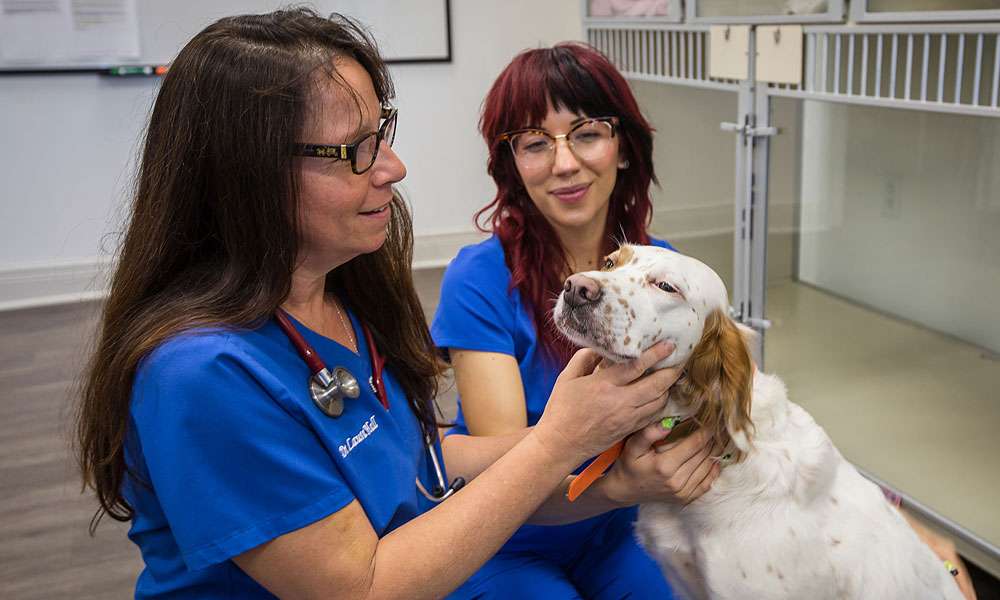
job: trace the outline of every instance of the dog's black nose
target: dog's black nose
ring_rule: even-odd
[[[565,281],[563,295],[564,300],[570,307],[577,307],[600,300],[602,293],[601,285],[596,281],[590,278],[580,274],[574,274]]]

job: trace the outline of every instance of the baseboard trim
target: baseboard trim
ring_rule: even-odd
[[[416,236],[414,246],[414,255],[412,265],[413,270],[440,268],[446,267],[462,247],[481,242],[489,235],[475,231],[451,233]]]
[[[62,304],[95,300],[105,296],[107,292],[108,275],[112,264],[109,259],[99,258],[91,258],[71,261],[58,261],[11,266],[0,270],[0,311],[5,311],[42,306]]]

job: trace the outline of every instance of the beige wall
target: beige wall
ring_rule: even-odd
[[[656,234],[669,240],[682,251],[703,260],[731,283],[733,244],[736,134],[721,131],[719,123],[736,120],[737,100],[734,92],[634,81],[632,87],[644,113],[656,129],[654,141],[654,162],[661,186],[653,188],[654,214],[652,229]],[[781,133],[772,141],[768,278],[770,283],[791,278],[794,273],[794,242],[797,219],[796,204],[800,102],[777,100],[773,118]]]
[[[799,278],[844,297],[1000,352],[1000,323],[997,300],[1000,288],[1000,119],[982,118],[810,102],[803,107],[802,224]]]

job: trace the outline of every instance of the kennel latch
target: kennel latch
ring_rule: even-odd
[[[720,129],[724,131],[734,132],[747,137],[769,137],[777,135],[779,131],[777,127],[754,127],[748,124],[742,124],[730,122],[721,122]]]
[[[742,309],[738,309],[730,305],[729,310],[729,314],[731,318],[742,324],[757,330],[762,331],[769,329],[772,325],[772,322],[768,319],[749,317],[744,317]]]

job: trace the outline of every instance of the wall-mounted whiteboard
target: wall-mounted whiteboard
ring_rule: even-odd
[[[121,65],[167,65],[187,41],[206,26],[221,17],[238,14],[267,12],[289,4],[277,0],[73,0],[0,0],[0,71],[37,72],[76,70],[91,71]],[[448,62],[451,58],[450,5],[448,0],[314,0],[306,4],[321,14],[337,12],[356,18],[370,28],[388,62]]]

